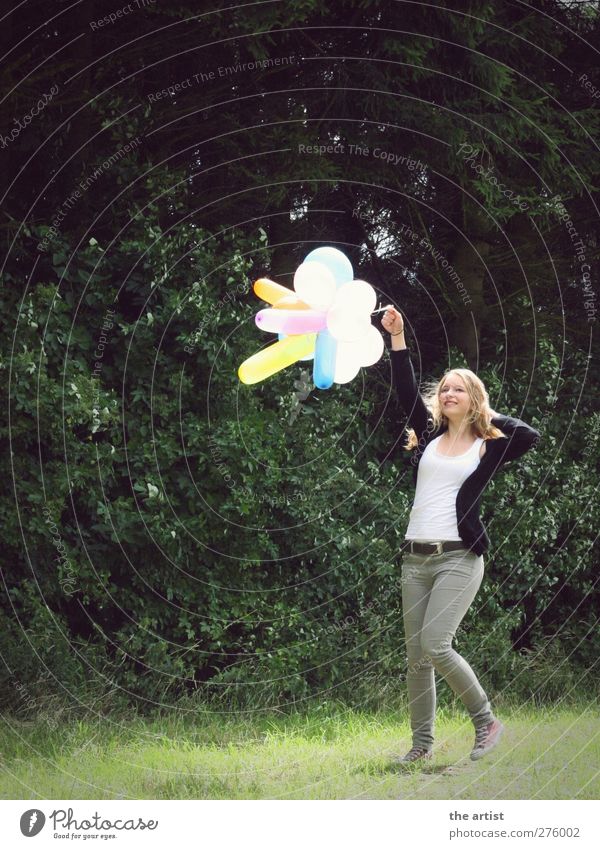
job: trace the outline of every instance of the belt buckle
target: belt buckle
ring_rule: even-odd
[[[433,543],[436,547],[436,551],[435,551],[433,556],[438,556],[442,554],[443,554],[443,542],[439,541],[434,543]]]

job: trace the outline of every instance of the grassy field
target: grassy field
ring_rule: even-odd
[[[0,734],[0,798],[95,799],[470,799],[598,799],[600,795],[600,711],[596,702],[557,709],[522,707],[497,711],[508,728],[497,750],[476,763],[469,760],[474,731],[463,713],[439,709],[433,761],[421,767],[391,767],[386,757],[410,747],[406,712],[369,714],[339,709],[328,715],[313,713],[289,715],[221,715],[199,711],[155,718],[104,717],[86,721],[63,722],[54,728],[43,722],[21,722],[3,715]]]

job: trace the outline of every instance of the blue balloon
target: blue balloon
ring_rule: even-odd
[[[313,380],[317,388],[324,389],[330,388],[333,384],[337,351],[337,340],[332,336],[328,330],[325,329],[318,332],[315,347],[313,369]]]
[[[354,274],[352,266],[349,260],[343,252],[331,246],[323,246],[313,250],[305,257],[304,262],[314,261],[320,263],[328,268],[334,276],[336,283],[338,287],[344,283],[354,280]]]

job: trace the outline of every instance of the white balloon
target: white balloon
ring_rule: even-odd
[[[336,290],[336,281],[330,270],[322,264],[317,262],[306,262],[301,264],[295,272],[293,285],[297,295],[314,309],[325,310],[329,307],[334,298]]]
[[[331,334],[335,338],[340,342],[354,342],[362,338],[367,332],[370,326],[370,318],[367,314],[354,311],[338,305],[330,308],[327,313],[327,328]]]
[[[363,337],[357,341],[353,343],[354,355],[362,367],[370,366],[378,362],[382,355],[384,350],[384,343],[382,335],[375,326],[370,325],[367,331]]]
[[[336,359],[334,371],[334,383],[342,384],[350,382],[359,372],[360,366],[355,355],[355,344],[346,342],[338,342],[337,346]]]
[[[343,284],[338,288],[335,294],[335,299],[332,306],[342,306],[353,311],[369,314],[375,310],[377,299],[375,291],[371,285],[365,281],[359,280],[354,280]]]

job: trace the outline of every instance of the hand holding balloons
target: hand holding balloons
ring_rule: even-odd
[[[385,330],[391,334],[398,334],[404,330],[404,322],[401,313],[391,305],[388,305],[381,322]]]

